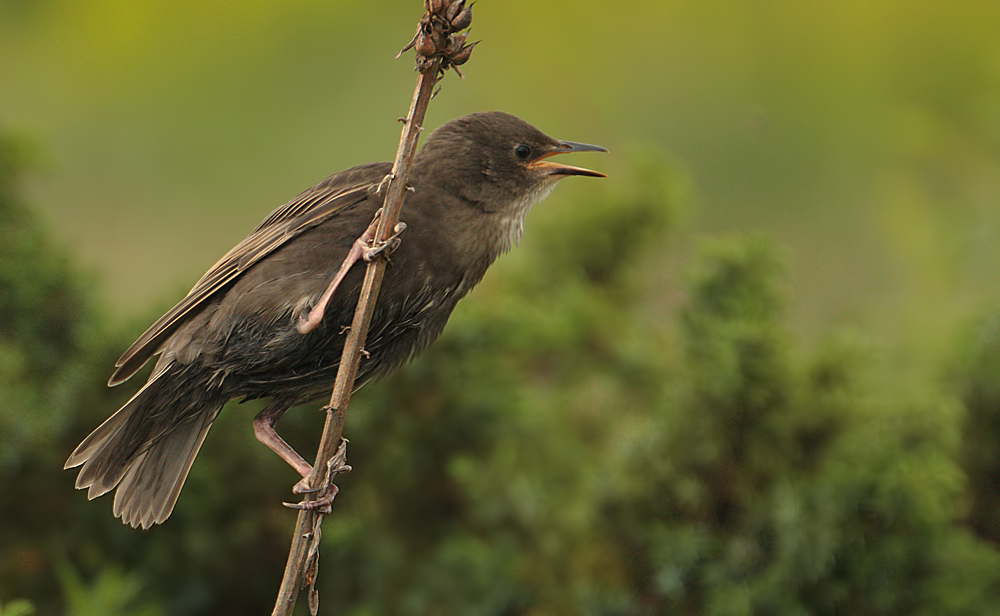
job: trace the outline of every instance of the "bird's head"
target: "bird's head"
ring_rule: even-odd
[[[573,175],[596,177],[606,177],[603,173],[551,161],[554,155],[573,152],[592,151],[607,152],[606,148],[552,138],[526,122],[510,114],[495,111],[467,115],[442,125],[430,135],[415,161],[415,172],[451,193],[459,196],[488,213],[495,213],[497,220],[510,225],[509,240],[514,243],[519,238],[523,217],[532,204],[544,198],[560,179]]]
[[[572,175],[607,177],[599,172],[554,162],[548,159],[557,154],[586,151],[607,152],[606,148],[552,138],[521,119],[506,113],[494,111],[467,115],[447,123],[435,130],[427,140],[415,162],[418,167],[434,167],[435,181],[442,181],[461,189],[463,196],[481,203],[488,209],[499,209],[505,201],[522,200],[526,195],[551,188],[559,179]]]

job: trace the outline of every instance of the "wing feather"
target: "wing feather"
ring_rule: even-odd
[[[161,351],[167,340],[190,318],[202,309],[207,299],[234,280],[249,268],[292,238],[366,199],[389,169],[388,163],[376,163],[355,168],[335,175],[309,189],[274,211],[246,238],[222,257],[194,286],[186,296],[152,325],[126,350],[116,363],[116,370],[109,380],[109,385],[114,386],[128,379],[152,357]]]

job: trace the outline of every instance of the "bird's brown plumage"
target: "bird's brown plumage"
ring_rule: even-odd
[[[363,275],[363,267],[353,266],[335,293],[318,328],[303,336],[294,325],[316,303],[356,239],[363,233],[383,200],[377,188],[392,166],[388,163],[370,163],[331,176],[274,211],[249,236],[220,259],[176,306],[153,324],[118,360],[110,385],[125,381],[153,356],[160,356],[148,381],[130,401],[86,438],[68,458],[66,468],[81,466],[76,485],[93,498],[116,488],[113,513],[134,526],[147,527],[168,518],[192,463],[215,417],[228,400],[272,397],[280,411],[328,393],[336,374],[343,343],[342,329],[350,323]],[[602,149],[552,139],[521,120],[497,111],[461,117],[434,131],[416,158],[401,217],[410,227],[388,265],[355,385],[388,373],[425,348],[439,335],[456,303],[480,280],[490,264],[517,240],[525,211],[564,175],[600,175],[595,172],[541,161],[556,152]]]

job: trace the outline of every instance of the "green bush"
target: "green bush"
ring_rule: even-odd
[[[666,309],[649,296],[649,274],[667,257],[689,193],[683,174],[669,163],[648,155],[635,161],[633,176],[579,202],[551,200],[531,214],[525,245],[503,260],[455,314],[444,335],[427,354],[395,376],[360,392],[348,417],[351,472],[326,523],[319,583],[324,607],[345,614],[992,614],[1000,607],[1000,556],[996,551],[998,391],[994,378],[1000,355],[995,329],[957,347],[965,356],[947,387],[931,380],[916,385],[858,337],[835,332],[814,350],[798,346],[784,323],[789,285],[783,252],[758,237],[703,240],[678,289],[679,308]],[[296,478],[286,465],[253,440],[248,409],[233,405],[219,418],[168,524],[141,533],[111,517],[109,498],[89,503],[60,466],[73,445],[128,396],[129,386],[108,391],[103,384],[115,357],[144,324],[107,324],[95,288],[51,241],[15,193],[22,156],[9,140],[0,142],[0,384],[6,400],[0,407],[0,512],[0,599],[5,613],[238,614],[266,612],[278,586],[294,514],[279,505]],[[309,452],[316,441],[321,414],[302,409],[286,417],[280,429],[296,447]]]

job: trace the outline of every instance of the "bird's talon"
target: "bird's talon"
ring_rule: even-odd
[[[329,483],[324,490],[325,494],[313,500],[304,500],[298,503],[283,502],[282,504],[287,507],[292,509],[308,511],[317,511],[323,514],[329,514],[332,510],[332,504],[339,492],[339,488],[335,484]]]
[[[399,236],[406,230],[407,226],[405,222],[400,222],[394,227],[393,234],[389,236],[386,240],[379,242],[375,245],[364,250],[362,257],[366,262],[370,262],[377,256],[382,253],[388,255],[397,249],[401,241]]]
[[[292,509],[303,511],[316,511],[319,513],[326,515],[332,513],[332,498],[330,502],[318,501],[304,501],[297,503],[282,502],[283,506]]]
[[[300,495],[319,492],[325,490],[327,486],[313,487],[309,484],[309,479],[307,476],[295,484],[292,489],[292,493]]]

